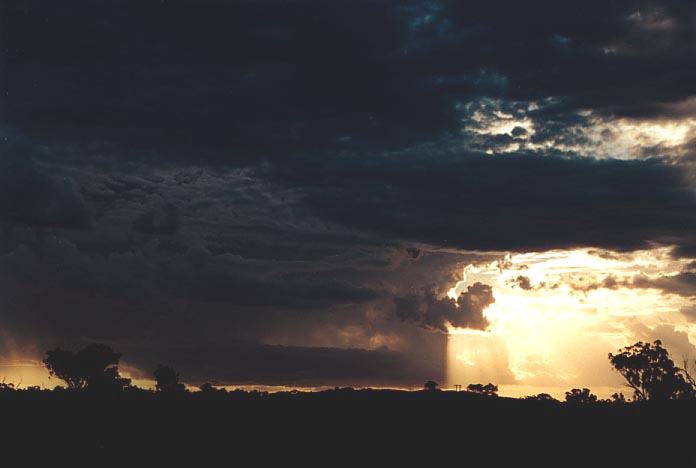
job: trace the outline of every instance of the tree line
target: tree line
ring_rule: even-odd
[[[590,404],[600,402],[620,403],[696,399],[696,381],[693,376],[696,363],[685,358],[682,367],[677,366],[660,340],[652,342],[639,342],[621,349],[617,354],[609,353],[608,357],[611,365],[624,379],[628,388],[632,391],[632,397],[627,398],[622,392],[614,393],[609,399],[601,400],[587,388],[574,388],[565,393],[565,402],[571,404]],[[467,392],[497,397],[498,387],[491,383],[485,384],[470,384],[467,388]],[[547,393],[541,393],[523,398],[527,400],[546,401],[558,401]],[[440,389],[435,381],[429,381],[424,384],[424,389],[431,391]]]
[[[565,393],[565,403],[579,405],[598,403],[621,403],[696,399],[696,382],[693,375],[696,364],[685,359],[681,367],[675,364],[660,341],[639,342],[621,349],[615,354],[609,353],[608,358],[613,369],[621,375],[632,393],[628,398],[622,393],[614,393],[610,399],[601,400],[587,388],[574,388]],[[114,393],[136,388],[130,379],[120,375],[119,366],[122,355],[105,344],[88,344],[77,352],[57,348],[46,352],[43,363],[51,375],[64,383],[66,387],[55,387],[61,390],[103,393]],[[185,394],[188,390],[173,367],[159,364],[152,373],[155,383],[155,392],[162,394]],[[488,384],[471,384],[466,387],[466,392],[491,397],[498,397],[498,385]],[[523,398],[526,400],[557,402],[555,398],[545,392]],[[225,389],[216,387],[209,383],[204,383],[197,388],[204,393],[225,393]],[[437,382],[430,380],[424,383],[423,390],[427,392],[441,391]],[[3,380],[0,384],[0,390],[10,391],[17,390],[14,385]]]

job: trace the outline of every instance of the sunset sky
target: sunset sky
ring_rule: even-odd
[[[573,1],[161,0],[82,1],[10,0],[0,3],[0,381],[55,386],[39,363],[45,350],[58,346],[74,349],[96,341],[123,352],[122,371],[146,386],[157,363],[173,365],[186,382],[304,389],[338,385],[416,388],[431,378],[444,386],[494,382],[509,396],[546,392],[559,396],[572,387],[589,387],[602,397],[621,389],[621,377],[608,366],[607,354],[637,341],[661,339],[677,362],[696,355],[696,10],[694,1]]]

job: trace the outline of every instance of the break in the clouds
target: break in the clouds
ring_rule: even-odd
[[[446,380],[447,331],[469,329],[475,346],[505,355],[492,366],[500,383],[555,381],[562,370],[536,355],[522,362],[503,336],[487,342],[479,333],[494,333],[511,294],[615,294],[631,290],[682,298],[686,303],[673,304],[674,317],[691,318],[696,287],[688,260],[696,254],[694,178],[696,11],[690,1],[483,2],[431,1],[191,1],[55,2],[34,0],[2,2],[0,13],[0,354],[33,359],[47,346],[104,341],[121,350],[134,371],[145,374],[158,362],[170,362],[191,380],[288,385],[416,385],[427,379]],[[520,268],[500,282],[489,276],[447,296],[468,268],[505,264],[504,255],[594,249],[605,257],[653,251],[656,266],[630,272],[570,273],[553,281]],[[690,324],[662,317],[630,326],[610,318],[596,327],[621,327],[627,339],[669,329],[689,340]]]

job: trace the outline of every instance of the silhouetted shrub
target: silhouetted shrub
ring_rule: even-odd
[[[485,385],[481,384],[471,384],[467,386],[467,391],[474,393],[491,396],[497,396],[498,391],[498,387],[491,383]]]
[[[352,387],[340,387],[336,386],[332,391],[335,392],[346,392],[351,393],[349,392],[353,392],[356,390]]]
[[[558,402],[558,400],[554,398],[554,397],[547,393],[538,393],[540,394],[523,397],[526,400],[540,401],[551,402]]]
[[[586,388],[580,389],[575,388],[565,393],[565,401],[570,404],[580,405],[591,404],[596,403],[598,400],[597,396],[591,393],[590,389]]]
[[[12,383],[7,383],[4,377],[1,383],[0,381],[0,392],[4,391],[7,392],[14,391],[16,386]]]
[[[424,383],[424,390],[429,391],[438,391],[440,390],[439,385],[436,381],[429,380]]]
[[[224,388],[218,388],[214,386],[210,383],[205,383],[201,385],[200,384],[199,389],[201,393],[206,395],[211,394],[223,394],[227,393],[226,389]]]

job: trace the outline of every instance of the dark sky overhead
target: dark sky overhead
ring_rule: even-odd
[[[501,323],[483,311],[508,304],[498,286],[475,276],[496,261],[501,273],[529,253],[586,251],[604,259],[633,259],[643,270],[601,272],[593,279],[564,276],[555,284],[516,270],[509,288],[532,295],[566,286],[576,294],[653,291],[685,301],[668,317],[637,323],[625,314],[611,325],[640,338],[660,330],[689,350],[695,334],[696,275],[689,264],[696,255],[696,5],[690,1],[449,1],[135,0],[91,1],[3,0],[0,11],[0,357],[37,357],[50,346],[73,347],[98,340],[121,350],[134,375],[148,375],[158,362],[173,364],[190,382],[283,385],[417,385],[428,379],[446,380],[448,330],[454,327],[484,334]],[[505,385],[527,377],[538,361],[508,367],[507,357],[496,360],[498,382]],[[653,252],[645,263],[637,252]],[[452,298],[446,293],[463,281]]]

